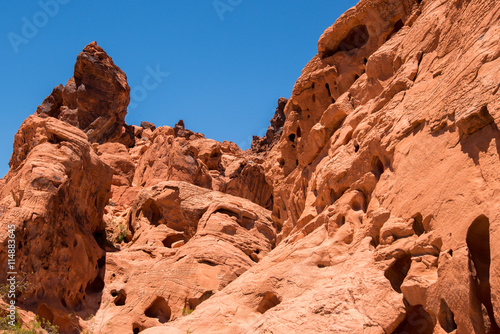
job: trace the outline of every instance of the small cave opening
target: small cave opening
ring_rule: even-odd
[[[158,225],[162,215],[161,216],[161,211],[153,199],[148,199],[144,204],[142,207],[142,211],[144,216],[145,217],[149,220],[150,224],[156,226]]]
[[[124,306],[126,302],[127,295],[125,291],[122,289],[118,290],[120,291],[112,290],[111,292],[111,296],[114,297],[113,302],[116,306]]]
[[[301,138],[301,129],[302,128],[298,127],[296,133],[297,138]]]
[[[466,242],[469,252],[469,269],[471,272],[471,297],[476,299],[483,305],[487,312],[488,319],[490,324],[490,333],[500,333],[500,328],[496,322],[492,303],[490,279],[490,266],[491,262],[490,243],[490,225],[489,218],[484,215],[480,215],[473,222],[467,231]]]
[[[442,328],[448,333],[450,333],[457,329],[457,325],[455,322],[453,313],[444,299],[441,299],[438,317],[438,320]]]
[[[425,231],[423,224],[423,218],[421,214],[419,212],[412,217],[413,219],[412,228],[416,235],[418,236],[422,235]]]
[[[366,206],[365,208],[366,199],[365,194],[360,190],[358,190],[358,195],[353,198],[350,202],[350,207],[351,205],[352,210],[357,211],[362,211],[366,212]]]
[[[340,227],[344,225],[345,225],[346,220],[345,217],[346,216],[341,215],[337,220],[337,225]]]
[[[137,334],[146,329],[145,327],[137,323],[133,323],[132,328],[132,330],[133,334]]]
[[[369,39],[369,35],[367,27],[364,25],[359,25],[354,27],[350,30],[345,38],[341,40],[341,41],[335,49],[331,50],[326,50],[323,55],[323,58],[329,57],[340,51],[348,52],[356,49],[360,49],[362,47],[367,43]]]
[[[384,275],[389,281],[393,289],[398,293],[402,293],[401,287],[406,277],[411,266],[411,254],[406,254],[399,258],[385,271]]]
[[[262,314],[266,312],[270,309],[273,308],[281,303],[280,299],[275,293],[271,292],[266,292],[264,295],[257,308],[257,312],[262,313]]]
[[[172,248],[172,245],[177,242],[185,239],[183,235],[184,234],[177,234],[173,235],[170,235],[165,238],[162,242],[164,246],[168,248]]]
[[[404,26],[404,23],[400,18],[394,25],[392,30],[387,37],[386,40],[387,41],[394,35],[401,30]]]
[[[168,304],[164,298],[159,296],[153,302],[145,311],[145,315],[150,318],[156,318],[158,319],[160,323],[165,323],[169,321],[171,316],[171,310]]]
[[[330,87],[328,83],[325,83],[325,87],[327,90],[329,98],[330,97],[331,97],[332,94],[331,93]]]
[[[372,169],[378,180],[383,173],[384,173],[385,169],[384,165],[378,156],[375,156],[372,161]]]
[[[209,290],[210,291],[205,291],[200,297],[196,298],[189,298],[187,302],[187,307],[190,311],[194,311],[201,303],[209,299],[214,293],[213,291]]]
[[[428,334],[432,334],[434,331],[435,324],[431,315],[424,309],[422,305],[417,305],[413,306],[406,306],[406,314],[404,319],[399,325],[391,334],[406,334],[411,333]]]
[[[299,114],[302,113],[302,109],[299,105],[295,104],[292,105],[292,110],[293,110],[299,113]]]
[[[291,142],[295,142],[296,135],[293,133],[289,135],[288,138]]]
[[[240,219],[240,214],[237,212],[233,211],[229,209],[224,208],[220,208],[216,210],[215,209],[214,213],[220,213],[226,215],[230,217],[233,217],[237,219]]]

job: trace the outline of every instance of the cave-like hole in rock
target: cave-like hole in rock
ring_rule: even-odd
[[[288,138],[291,142],[294,142],[296,137],[297,136],[293,133],[289,135]]]
[[[301,129],[302,128],[298,127],[296,133],[297,138],[300,138],[301,136]]]
[[[450,333],[457,329],[457,325],[455,322],[453,313],[448,306],[445,300],[441,299],[438,317],[438,320],[442,328],[448,333]]]
[[[326,50],[323,57],[328,57],[333,55],[338,52],[342,51],[347,52],[357,49],[361,48],[363,46],[367,43],[369,39],[369,35],[367,27],[364,25],[360,25],[355,27],[350,30],[345,38],[338,44],[337,48],[330,50]]]
[[[270,309],[280,304],[282,302],[281,301],[275,293],[271,292],[266,292],[264,295],[257,308],[257,312],[264,313]]]
[[[169,321],[171,316],[171,310],[166,301],[163,297],[157,297],[154,301],[145,311],[145,315],[148,317],[152,318],[156,318],[161,322],[159,323],[164,323]]]
[[[486,308],[490,323],[490,333],[500,333],[500,329],[497,324],[494,316],[494,312],[491,297],[490,274],[491,255],[490,252],[490,236],[489,232],[490,226],[489,220],[485,215],[481,215],[473,221],[467,232],[466,241],[469,252],[469,258],[472,263],[468,265],[472,271],[472,278],[471,295],[477,298],[481,303]]]
[[[388,40],[400,30],[401,30],[402,27],[403,29],[404,23],[400,18],[394,25],[393,29],[389,34],[386,39],[386,41]]]
[[[339,215],[337,218],[336,222],[339,228],[340,227],[342,226],[345,225],[346,220],[344,215]]]
[[[375,175],[378,179],[382,175],[385,169],[384,165],[378,156],[375,156],[372,161],[372,168]]]
[[[365,202],[364,196],[365,196],[363,192],[360,190],[358,190],[359,194],[359,196],[354,197],[351,201],[350,205],[351,205],[352,210],[357,211],[366,211],[366,209],[364,206],[364,200]]]
[[[331,97],[332,94],[331,93],[330,87],[328,83],[325,83],[325,88],[327,89],[328,95],[329,96]]]
[[[216,213],[220,213],[226,215],[230,217],[234,217],[238,219],[240,218],[240,214],[236,212],[229,209],[224,208],[220,208],[215,211],[214,210],[214,214]]]
[[[209,290],[211,291],[206,291],[198,298],[192,298],[188,299],[188,304],[189,310],[194,310],[203,302],[207,300],[214,294],[213,291]]]
[[[121,306],[125,305],[127,296],[126,292],[122,289],[118,290],[120,291],[113,290],[111,291],[111,295],[116,298],[114,298],[113,303],[117,306]]]
[[[401,286],[403,282],[407,275],[411,265],[411,254],[405,254],[405,255],[396,260],[384,273],[385,277],[388,279],[392,287],[396,292],[401,293]]]
[[[419,212],[412,217],[413,218],[413,222],[412,227],[414,231],[418,236],[422,235],[425,231],[423,224],[423,218],[421,214]]]
[[[165,247],[172,248],[172,244],[182,240],[185,240],[184,236],[181,234],[174,234],[176,235],[171,235],[166,237],[162,242]]]
[[[422,305],[418,305],[414,306],[408,306],[406,310],[406,314],[404,319],[399,325],[391,334],[407,334],[411,333],[426,334],[433,334],[434,330],[435,324],[431,315],[424,309]]]
[[[148,199],[144,204],[142,208],[143,215],[149,220],[151,225],[157,226],[159,221],[161,218],[161,212],[154,200],[150,199]]]
[[[134,322],[132,326],[133,332],[133,334],[137,334],[144,330],[145,329],[146,329],[145,327],[139,324],[135,323]]]

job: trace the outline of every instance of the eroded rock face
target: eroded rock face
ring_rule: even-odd
[[[265,179],[265,172],[261,161],[254,159],[246,154],[232,142],[226,142],[220,143],[185,129],[182,121],[182,126],[177,124],[175,129],[166,126],[157,128],[146,138],[143,130],[142,138],[145,140],[136,144],[137,148],[143,144],[143,152],[138,162],[133,182],[137,186],[148,187],[163,181],[184,181],[204,188],[216,190],[248,199],[268,209],[273,207],[272,188]]]
[[[87,140],[87,136],[80,130],[55,118],[43,118],[33,115],[24,122],[16,135],[14,146],[23,153],[16,155],[15,149],[11,162],[11,169],[4,179],[4,184],[1,191],[1,223],[2,231],[0,255],[2,267],[0,280],[5,281],[8,270],[6,248],[8,236],[6,230],[8,225],[15,225],[17,279],[29,283],[17,296],[18,304],[22,309],[31,311],[56,324],[65,332],[73,332],[73,327],[67,315],[77,311],[83,316],[97,311],[101,291],[104,286],[105,254],[96,241],[96,235],[104,230],[103,213],[110,196],[112,169],[97,157]]]
[[[244,152],[231,142],[219,143],[187,129],[182,119],[173,128],[149,123],[96,133],[92,127],[81,128],[76,104],[67,104],[66,87],[56,87],[35,115],[27,119],[16,135],[10,173],[0,182],[2,230],[8,222],[16,221],[24,270],[34,270],[27,277],[35,288],[19,296],[21,318],[26,319],[37,314],[63,326],[63,332],[87,330],[96,333],[499,333],[500,319],[500,252],[494,240],[499,237],[500,205],[496,199],[500,189],[500,107],[498,96],[500,77],[500,4],[491,0],[401,1],[362,0],[327,29],[318,42],[318,53],[304,69],[289,100],[281,99],[266,137],[255,139],[250,150]],[[89,46],[89,60],[79,58],[75,77],[102,77],[103,82],[121,82],[119,74],[110,77],[93,72],[96,62],[110,63],[97,46]],[[81,102],[82,110],[88,110],[122,90],[116,88]],[[5,236],[0,258],[5,263]],[[102,87],[91,80],[84,86]],[[72,321],[64,320],[68,313],[75,314]]]
[[[269,151],[279,140],[281,136],[283,128],[286,118],[285,119],[284,109],[288,101],[286,98],[280,98],[274,115],[270,122],[271,124],[268,128],[264,137],[254,136],[251,145],[251,150],[255,153],[260,153]]]
[[[7,226],[14,224],[16,229],[18,280],[27,283],[16,297],[22,321],[31,321],[36,315],[57,325],[62,333],[74,333],[94,329],[95,321],[85,321],[98,313],[106,328],[122,328],[124,333],[159,325],[191,311],[217,291],[223,288],[264,257],[276,245],[276,225],[269,219],[272,206],[272,188],[266,181],[262,160],[254,160],[231,142],[219,143],[186,129],[182,120],[173,128],[167,126],[156,128],[152,123],[142,122],[140,127],[127,125],[123,122],[129,98],[126,77],[101,48],[91,42],[78,57],[74,76],[65,87],[59,85],[34,114],[24,122],[15,137],[9,172],[0,184],[0,204],[3,234],[0,258],[5,269],[7,264]],[[159,266],[172,269],[168,274],[162,271],[134,293],[127,282],[140,287],[143,283],[149,267],[160,258],[166,259]],[[160,294],[154,286],[157,282],[169,280],[172,288]],[[192,282],[181,289],[183,279],[188,279]],[[0,281],[5,282],[7,270],[3,271]]]
[[[111,140],[120,140],[130,145],[130,130],[124,123],[127,107],[130,101],[130,87],[128,86],[125,73],[113,63],[113,61],[96,42],[92,42],[84,48],[77,58],[73,77],[67,82],[66,86],[58,85],[53,91],[37,109],[37,113],[41,116],[45,115],[57,118],[82,130],[87,134],[89,141],[101,143]]]
[[[95,318],[96,330],[121,332],[126,333],[160,325],[188,314],[267,255],[275,245],[276,229],[270,218],[270,212],[248,200],[195,186],[186,182],[168,181],[141,190],[134,201],[127,219],[132,235],[129,242],[121,247],[120,252],[108,253],[106,260],[107,275],[105,279],[106,287],[103,293],[103,305]]]
[[[273,220],[279,224],[278,245],[268,256],[197,309],[191,316],[145,333],[175,332],[260,333],[289,333],[293,332],[340,333],[497,333],[499,320],[497,251],[493,242],[500,217],[495,195],[500,188],[496,171],[500,166],[498,143],[500,139],[498,94],[500,49],[498,42],[499,4],[492,1],[362,1],[337,20],[320,38],[317,54],[305,68],[284,111],[286,118],[281,139],[266,156],[267,179],[273,181],[274,193]]]

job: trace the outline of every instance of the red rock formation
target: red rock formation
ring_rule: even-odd
[[[500,107],[498,96],[500,77],[500,4],[491,0],[363,0],[345,13],[320,37],[317,55],[305,66],[289,100],[281,99],[266,137],[254,139],[251,150],[244,152],[230,142],[219,143],[187,129],[181,120],[173,128],[143,123],[141,127],[124,125],[123,119],[129,93],[125,78],[102,49],[91,43],[78,58],[74,77],[65,88],[58,86],[33,115],[26,120],[16,135],[10,171],[0,184],[1,229],[15,221],[20,260],[18,271],[24,273],[33,287],[17,295],[21,318],[28,321],[35,313],[59,325],[65,334],[84,330],[99,333],[499,333],[500,315],[500,251],[494,239],[499,236],[500,206],[496,198],[500,191]],[[3,232],[0,260],[5,263],[7,238]]]
[[[272,126],[269,126],[264,137],[254,136],[251,145],[251,150],[255,153],[267,152],[278,142],[281,136],[283,128],[285,121],[284,109],[288,101],[286,98],[280,98],[274,115],[270,122]]]
[[[67,316],[70,310],[78,311],[82,317],[97,311],[104,282],[105,253],[98,245],[96,237],[104,228],[103,215],[104,207],[109,201],[112,169],[99,159],[88,142],[85,133],[73,126],[54,118],[43,118],[33,115],[24,122],[15,137],[14,152],[11,161],[11,169],[4,179],[4,184],[1,190],[1,245],[8,243],[7,225],[15,225],[16,257],[17,270],[7,270],[7,248],[0,249],[1,281],[5,281],[7,272],[18,271],[18,281],[24,280],[30,283],[18,298],[18,305],[64,328],[70,324]]]
[[[84,131],[91,142],[103,143],[111,139],[116,139],[123,136],[122,141],[130,137],[130,128],[126,127],[124,121],[130,98],[130,87],[128,86],[125,73],[114,64],[112,60],[96,42],[92,42],[78,55],[74,71],[74,76],[67,82],[66,86],[59,85],[53,91],[37,109],[37,114],[55,117]]]

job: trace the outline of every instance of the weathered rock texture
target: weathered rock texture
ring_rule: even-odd
[[[270,121],[271,124],[266,131],[266,135],[262,137],[254,136],[251,145],[251,150],[255,153],[260,153],[269,151],[280,139],[285,121],[284,109],[288,101],[288,100],[284,98],[280,98],[278,101],[278,106],[276,109],[274,117]]]
[[[96,42],[92,42],[78,55],[73,77],[67,82],[66,86],[58,85],[37,109],[37,113],[41,116],[48,116],[57,118],[82,130],[87,134],[89,141],[101,143],[117,137],[123,137],[129,144],[133,144],[133,139],[130,135],[130,127],[126,126],[124,121],[128,105],[130,101],[130,87],[128,86],[125,73],[114,64],[112,60]]]
[[[128,87],[124,76],[102,49],[91,43],[79,57],[69,88],[58,87],[16,133],[10,171],[0,184],[1,229],[15,221],[20,260],[18,272],[24,272],[31,288],[17,294],[21,318],[26,320],[36,314],[59,325],[63,332],[126,333],[500,333],[500,249],[496,241],[500,236],[500,108],[498,93],[500,86],[500,3],[492,0],[363,0],[344,14],[320,37],[317,55],[305,66],[289,100],[281,99],[265,138],[255,138],[251,150],[244,152],[230,142],[219,143],[187,129],[181,120],[173,128],[144,122],[138,127],[123,124],[124,108],[128,102]],[[5,263],[6,236],[3,232],[0,260]],[[81,90],[82,100],[68,98]]]

